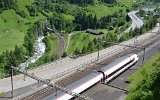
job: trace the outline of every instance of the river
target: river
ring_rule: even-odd
[[[35,50],[33,56],[29,58],[26,62],[22,63],[17,67],[21,68],[19,69],[23,71],[27,68],[28,68],[29,64],[35,63],[40,57],[42,57],[45,52],[46,48],[45,42],[44,44],[43,42],[44,36],[42,36],[38,37],[38,38],[35,42],[34,46]]]

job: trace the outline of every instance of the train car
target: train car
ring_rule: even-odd
[[[76,93],[80,93],[87,89],[88,88],[92,86],[98,82],[100,82],[98,81],[102,78],[102,74],[95,72],[96,73],[92,73],[81,79],[66,87],[65,88],[69,89],[71,91]],[[53,94],[45,98],[44,100],[68,100],[72,98],[73,96],[70,95],[60,91],[56,92],[58,93],[53,93]]]
[[[76,93],[81,93],[91,87],[95,85],[96,83],[104,81],[107,82],[109,81],[124,71],[138,61],[138,56],[135,54],[131,54],[124,56],[115,60],[113,63],[109,64],[106,66],[100,69],[101,70],[90,74],[79,80],[64,88],[71,90],[69,91]],[[74,97],[70,95],[60,91],[59,91],[55,93],[54,93],[49,96],[43,99],[46,100],[68,100]]]
[[[103,80],[105,80],[105,83],[109,82],[111,80],[115,77],[119,75],[119,74],[123,72],[137,62],[138,60],[139,59],[137,54],[129,54],[127,55],[117,59],[112,63],[100,69],[104,72],[105,76],[104,78],[103,76]]]

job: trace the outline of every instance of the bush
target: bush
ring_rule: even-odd
[[[52,54],[51,61],[52,61],[56,60],[60,58],[59,56],[54,54],[53,56]]]
[[[67,53],[65,51],[62,56],[62,57],[66,57],[67,55]]]
[[[25,11],[17,11],[16,13],[22,17],[22,18],[26,18],[28,16],[23,12]]]

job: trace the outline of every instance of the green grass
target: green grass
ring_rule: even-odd
[[[117,0],[118,5],[115,5],[111,7],[109,5],[105,4],[97,4],[88,6],[87,9],[89,13],[93,13],[97,15],[98,18],[108,15],[112,15],[114,13],[119,11],[120,10],[124,10],[125,11],[128,7],[130,9],[133,4],[134,4],[133,0]],[[139,0],[141,1],[136,1],[139,2],[144,0]]]
[[[64,34],[63,37],[67,43],[68,40],[68,34]]]
[[[124,7],[115,6],[113,7],[108,7],[107,5],[97,4],[95,5],[91,5],[87,7],[88,11],[92,13],[97,14],[95,15],[99,18],[104,16],[111,15],[117,11],[121,10],[119,9],[124,9]]]
[[[153,67],[153,65],[156,61],[157,63],[157,61],[160,57],[160,53],[159,53],[153,57],[152,58],[152,59],[147,62],[144,66],[141,67],[143,68],[141,68],[131,76],[129,78],[129,82],[130,80],[131,84],[129,84],[128,89],[130,92],[126,99],[127,100],[133,100],[133,99],[138,92],[140,90],[137,89],[139,85],[140,85],[142,81],[145,77],[143,73],[148,73],[146,74],[151,75],[151,72],[152,74],[154,70],[152,70],[156,67]]]
[[[0,97],[4,96],[6,94],[4,92],[0,92]]]
[[[30,16],[29,12],[25,6],[28,5],[29,5],[35,1],[36,0],[15,0],[17,1],[17,5],[20,11],[24,11],[27,16],[29,17]]]
[[[63,17],[68,20],[74,20],[75,19],[74,16],[70,15],[62,14]]]
[[[72,33],[76,33],[71,36],[69,45],[67,50],[67,54],[69,54],[70,55],[71,53],[72,55],[76,48],[77,48],[81,51],[84,46],[86,46],[86,48],[91,40],[92,42],[94,38],[99,38],[97,37],[102,38],[102,36],[104,36],[106,34],[108,34],[108,32],[113,32],[116,30],[109,31],[106,29],[98,29],[98,31],[101,31],[105,34],[103,35],[93,35],[88,33],[86,33],[82,31],[76,31]]]
[[[136,3],[141,3],[145,0],[116,0],[117,2],[126,6],[127,7],[131,8],[131,7],[134,3],[138,4]]]
[[[118,3],[123,4],[128,7],[131,7],[132,4],[134,4],[134,0],[116,0]]]
[[[94,41],[92,40],[97,36],[83,32],[78,31],[73,33],[76,33],[72,35],[70,41],[69,48],[68,46],[67,54],[72,54],[77,47],[79,50],[82,50],[83,46],[84,46],[88,47],[87,46],[90,41]]]
[[[3,51],[10,50],[8,51],[14,50],[16,44],[17,45],[19,46],[23,44],[23,40],[24,36],[23,32],[17,31],[19,30],[9,29],[5,29],[7,30],[2,31],[4,32],[0,31],[0,46],[1,50],[0,48],[0,55]]]
[[[160,22],[160,18],[158,18],[158,22]]]
[[[48,56],[52,56],[56,51],[59,45],[58,38],[55,34],[51,34],[51,35],[46,38],[48,38],[51,45],[51,49],[48,54],[50,55]]]
[[[115,5],[112,7],[108,6],[110,5],[105,4],[101,4],[89,5],[87,8],[88,13],[97,14],[95,15],[99,18],[107,15],[111,15],[117,11],[118,13],[118,11],[123,9],[125,11],[128,7],[130,9],[134,3],[133,1],[135,0],[117,0],[117,1],[119,5]],[[137,0],[136,3],[140,3],[144,1],[145,0]]]
[[[0,14],[0,49],[1,47],[0,51],[0,55],[3,51],[10,50],[8,51],[13,50],[14,50],[15,45],[21,45],[23,44],[24,32],[27,31],[26,27],[28,27],[24,25],[26,21],[22,18],[16,14],[14,10],[8,10],[4,11],[4,12]],[[18,21],[19,20],[22,22],[18,23]]]
[[[0,54],[3,54],[1,53],[7,50],[12,51],[10,50],[14,50],[15,46],[17,45],[19,46],[23,44],[23,42],[24,36],[27,31],[32,24],[40,19],[44,19],[47,17],[44,17],[40,12],[39,16],[33,17],[23,18],[16,14],[16,12],[12,9],[8,10],[6,10],[1,13],[0,16]],[[26,23],[30,23],[31,24],[26,24]]]
[[[68,43],[68,34],[64,34],[63,37],[65,40],[67,46]],[[64,51],[67,51],[67,47],[66,50]]]
[[[0,14],[0,29],[8,27],[17,29],[21,30],[19,29],[23,29],[23,27],[20,27],[23,25],[28,21],[22,18],[18,15],[16,14],[14,10],[7,10],[5,11],[4,12]],[[18,24],[18,19],[20,21]]]

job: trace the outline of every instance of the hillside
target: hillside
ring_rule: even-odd
[[[17,15],[14,10],[8,10],[4,11],[4,12],[0,14],[0,49],[1,47],[0,51],[0,55],[3,51],[9,50],[9,51],[14,49],[15,47],[15,45],[22,45],[23,43],[24,34],[24,30],[22,31],[20,30],[24,29],[23,25],[22,24],[24,23],[18,23],[18,20],[24,21],[24,19]]]
[[[0,39],[1,37],[0,42],[0,54],[3,54],[1,53],[7,50],[12,51],[10,50],[14,50],[15,46],[17,45],[19,46],[23,44],[24,36],[27,31],[29,28],[29,26],[40,19],[46,18],[40,14],[40,15],[35,17],[31,17],[29,14],[29,12],[25,6],[30,4],[35,1],[33,0],[25,0],[25,2],[21,0],[17,0],[16,5],[18,10],[11,9],[7,10],[4,10],[0,15]],[[24,13],[25,13],[27,17],[25,18],[21,18],[23,17],[18,14],[17,15],[17,11],[24,11]]]
[[[97,42],[102,41],[113,41],[120,42],[128,39],[133,37],[135,33],[126,33],[123,37],[118,38],[125,29],[131,25],[131,21],[127,15],[127,13],[133,9],[137,8],[138,6],[144,4],[144,5],[148,3],[143,0],[137,0],[136,2],[133,0],[73,0],[15,0],[2,0],[0,3],[0,56],[0,73],[4,74],[8,72],[8,66],[10,65],[17,66],[28,59],[28,57],[32,56],[34,52],[34,43],[37,37],[43,34],[45,37],[44,41],[46,44],[47,48],[46,52],[36,63],[30,66],[36,66],[58,59],[58,58],[72,55],[81,54],[85,55],[92,52],[97,51],[97,46],[100,45],[100,49],[108,47],[108,45]],[[62,30],[65,33],[61,36],[68,42],[68,47],[65,51],[63,55],[58,55],[54,53],[60,44],[58,41],[56,36],[52,35],[48,36],[45,27],[48,27],[54,30],[54,32],[61,33]],[[89,28],[98,30],[103,32],[104,34],[100,36],[96,36],[91,34],[88,34],[84,31]],[[3,3],[7,1],[9,3],[8,5]],[[69,33],[75,33],[70,36]]]
[[[120,10],[124,10],[128,8],[129,7],[130,8],[133,3],[133,1],[131,0],[117,0],[118,3],[114,6],[109,6],[105,1],[103,2],[107,4],[103,4],[99,3],[101,1],[95,0],[90,0],[90,2],[83,7],[83,4],[80,4],[83,2],[71,2],[71,4],[62,3],[60,2],[58,3],[54,2],[50,4],[51,0],[47,0],[46,2],[43,2],[43,0],[23,0],[25,1],[19,0],[15,0],[18,2],[13,2],[9,4],[13,4],[12,5],[3,9],[3,11],[0,15],[1,16],[0,19],[1,23],[0,24],[0,37],[4,39],[2,40],[0,40],[1,47],[0,54],[4,51],[9,50],[14,50],[15,45],[22,45],[23,43],[23,39],[24,35],[31,24],[32,24],[40,19],[46,19],[46,15],[49,16],[54,16],[52,10],[53,11],[54,11],[58,10],[56,8],[60,9],[59,7],[61,7],[61,9],[59,14],[63,16],[66,20],[74,20],[75,14],[79,12],[76,11],[82,12],[86,12],[89,14],[94,14],[99,18],[100,18],[107,15],[111,15],[116,12]],[[9,40],[5,42],[3,41],[7,39],[5,37],[9,32],[10,31],[11,36],[7,38]],[[39,2],[39,5],[41,5],[41,7],[37,8],[37,6],[32,7],[34,6],[32,5],[36,5],[36,2]],[[116,2],[112,0],[109,4],[115,3]],[[33,10],[37,11],[35,16],[33,15],[31,15],[35,13]],[[13,41],[11,40],[15,40],[16,41],[11,43],[8,41]],[[45,9],[42,14],[42,10],[40,9]],[[13,9],[11,10],[4,10],[6,9]],[[63,12],[63,10],[68,10],[65,12]],[[15,36],[15,37],[12,37],[12,35]],[[17,35],[18,38],[16,38],[16,35]],[[69,0],[65,0],[63,1],[67,1]],[[50,6],[54,5],[53,6],[53,7]],[[48,9],[47,7],[48,5]]]

